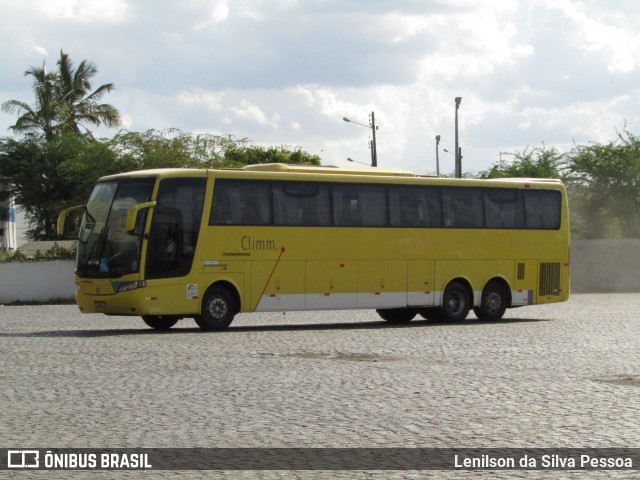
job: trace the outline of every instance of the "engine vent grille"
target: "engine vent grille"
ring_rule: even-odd
[[[539,288],[539,295],[544,296],[556,296],[560,295],[560,263],[552,262],[541,262],[540,265]]]

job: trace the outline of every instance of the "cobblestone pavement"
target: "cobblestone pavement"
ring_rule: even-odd
[[[154,332],[138,318],[81,315],[73,305],[0,307],[0,406],[0,448],[209,447],[640,447],[640,294],[603,295],[574,295],[568,303],[509,310],[501,322],[481,323],[472,316],[461,324],[431,323],[421,320],[400,326],[386,324],[372,311],[353,311],[239,315],[225,332],[201,332],[192,320],[183,320],[170,332]],[[188,472],[189,478],[476,478],[482,474],[468,471],[415,472]],[[490,478],[561,478],[631,476],[628,472],[582,472],[495,471]],[[91,472],[104,478],[139,477],[140,472]],[[145,472],[148,478],[173,478],[177,472]],[[66,476],[84,477],[86,472],[57,472]],[[32,476],[52,478],[52,472],[32,472]]]

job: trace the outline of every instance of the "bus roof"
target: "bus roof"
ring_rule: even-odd
[[[293,164],[272,163],[268,164],[260,164],[243,166],[242,170],[254,171],[275,172],[310,173],[333,174],[366,175],[416,177],[416,174],[408,170],[396,168],[375,168],[343,167],[327,166],[309,165]]]
[[[373,182],[377,183],[386,181],[381,177],[395,177],[399,183],[414,183],[414,179],[426,184],[439,185],[484,186],[491,184],[507,188],[542,188],[563,189],[563,183],[560,179],[538,178],[510,178],[488,179],[463,179],[443,177],[421,176],[407,170],[396,168],[372,168],[344,167],[272,163],[268,164],[247,165],[241,168],[207,169],[179,168],[165,168],[127,172],[102,177],[100,181],[131,177],[146,177],[150,176],[171,177],[177,176],[184,177],[204,177],[213,172],[224,172],[223,176],[246,173],[250,176],[257,175],[261,177],[265,175],[269,177],[279,174],[292,174],[300,178],[306,174],[314,178],[343,175],[352,177],[350,181],[358,181],[357,177],[378,177]]]
[[[175,176],[192,177],[197,176],[204,177],[208,174],[206,169],[185,168],[156,168],[158,169],[137,170],[109,175],[100,178],[101,181],[133,177],[171,176]]]
[[[539,184],[543,183],[556,184],[562,184],[562,181],[560,179],[550,178],[538,178],[516,177],[511,177],[507,178],[502,178],[490,179],[498,182],[515,182],[527,184],[528,183],[532,183]]]

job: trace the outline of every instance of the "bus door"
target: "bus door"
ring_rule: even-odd
[[[199,308],[198,286],[190,283],[186,277],[191,273],[200,230],[206,183],[206,178],[193,178],[179,177],[161,180],[156,198],[156,204],[153,210],[147,241],[145,268],[145,278],[147,289],[145,297],[149,315],[159,315],[197,313]]]

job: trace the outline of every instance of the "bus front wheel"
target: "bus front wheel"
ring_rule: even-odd
[[[442,301],[442,313],[445,319],[451,321],[461,321],[465,320],[471,308],[470,296],[468,290],[464,284],[458,281],[453,281],[445,289]]]
[[[213,286],[206,294],[203,301],[201,314],[194,319],[201,329],[209,331],[216,330],[221,330],[227,328],[233,320],[236,312],[235,298],[227,288],[219,286]]]
[[[474,307],[474,312],[480,321],[496,321],[501,319],[504,314],[509,302],[508,292],[503,283],[496,281],[492,281],[487,284],[483,290],[481,298],[481,303],[480,307]]]
[[[147,325],[155,330],[168,330],[174,326],[180,319],[180,317],[170,316],[144,315],[142,318],[146,325]]]

